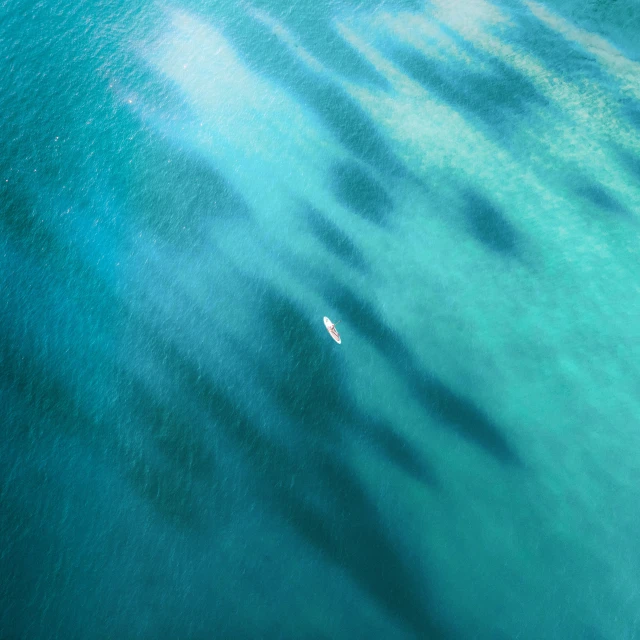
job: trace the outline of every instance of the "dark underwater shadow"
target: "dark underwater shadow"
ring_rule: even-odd
[[[124,323],[139,323],[114,283],[105,281],[102,272],[96,269],[92,257],[105,249],[104,241],[85,253],[66,237],[54,233],[40,217],[35,216],[26,201],[21,207],[17,201],[10,206],[10,227],[0,224],[21,262],[21,280],[32,280],[27,299],[16,284],[4,292],[13,302],[3,323],[6,333],[0,345],[0,385],[14,388],[21,401],[34,409],[34,425],[14,425],[22,430],[35,429],[37,424],[50,423],[56,427],[46,435],[74,439],[110,458],[135,491],[166,521],[175,526],[192,530],[202,528],[205,496],[213,491],[214,463],[204,441],[199,439],[199,426],[187,407],[179,407],[174,398],[155,396],[132,377],[119,349]],[[33,326],[20,334],[16,333],[22,315],[30,317]],[[94,394],[96,385],[106,397],[118,398],[112,407]],[[134,432],[142,449],[131,448],[131,441],[119,434]],[[63,350],[66,343],[75,345],[69,354]],[[105,231],[106,240],[116,242],[110,233]],[[144,323],[136,325],[144,331]]]
[[[630,212],[615,199],[603,186],[596,184],[593,184],[582,187],[577,193],[584,197],[593,204],[602,209],[611,213],[630,216]]]
[[[92,417],[88,415],[79,402],[76,394],[66,381],[52,370],[50,365],[37,355],[21,345],[19,338],[5,328],[0,338],[0,387],[8,390],[26,406],[32,409],[34,413],[56,425],[56,432],[48,434],[53,437],[60,434],[69,437],[84,437],[96,426]],[[11,424],[10,418],[4,428],[13,435],[32,436],[37,429],[36,421]],[[5,415],[10,414],[9,407],[4,407]]]
[[[64,249],[52,231],[48,228],[46,220],[38,212],[38,203],[23,179],[19,177],[12,177],[11,183],[0,184],[0,226],[4,238],[9,241],[24,254],[30,254],[39,259],[46,257],[54,259],[62,265],[64,262]],[[0,163],[0,169],[5,169],[4,163]],[[2,175],[11,175],[7,172]]]
[[[477,189],[466,187],[463,191],[463,214],[466,220],[468,229],[473,236],[477,240],[490,250],[511,257],[519,257],[522,240],[521,236],[502,211]]]
[[[217,460],[207,435],[206,424],[202,419],[198,420],[187,404],[148,391],[142,383],[132,379],[128,386],[127,398],[122,398],[125,414],[146,445],[140,455],[130,452],[126,457],[126,474],[132,486],[140,496],[150,503],[156,513],[172,525],[192,531],[202,530],[214,504],[219,510],[220,506],[216,490],[217,472]]]
[[[289,256],[286,260],[290,270],[307,281],[312,281],[314,286],[332,308],[383,355],[389,364],[404,381],[422,407],[436,422],[458,433],[502,463],[521,466],[522,459],[503,434],[499,426],[480,408],[471,401],[453,390],[434,374],[421,366],[401,339],[389,326],[380,320],[377,308],[356,293],[347,285],[340,282],[324,270],[320,271]]]
[[[378,87],[384,89],[389,88],[386,79],[342,37],[334,27],[334,21],[336,13],[336,4],[327,0],[322,0],[305,5],[304,10],[300,10],[294,1],[253,0],[250,6],[258,8],[287,28],[299,41],[302,46],[329,69],[359,83]],[[392,2],[376,0],[369,6],[384,5],[388,7],[402,5],[418,5],[418,3],[406,0]],[[340,4],[342,9],[358,9],[359,3],[355,0],[346,0]]]
[[[369,165],[382,175],[397,177],[409,177],[409,173],[402,162],[397,158],[375,123],[347,92],[327,77],[307,67],[267,28],[257,20],[239,10],[234,19],[223,19],[221,26],[236,50],[250,68],[280,85],[302,103],[309,107],[340,143],[360,161]]]
[[[338,443],[349,433],[371,442],[380,455],[394,463],[412,478],[434,489],[438,486],[436,477],[424,458],[395,432],[391,424],[357,409],[344,390],[338,372],[343,368],[333,349],[328,349],[322,325],[314,326],[292,301],[273,289],[264,294],[260,304],[272,329],[273,350],[269,361],[279,363],[275,368],[258,362],[256,370],[260,384],[273,390],[273,397],[284,414],[292,418],[311,435],[318,436],[324,444]],[[286,323],[286,333],[278,330],[284,318]]]
[[[134,198],[131,208],[140,223],[168,242],[177,246],[193,248],[201,245],[206,236],[204,232],[208,223],[224,223],[249,220],[252,214],[250,208],[242,196],[205,158],[167,146],[165,141],[154,137],[149,143],[146,162],[142,163],[134,175],[135,184],[131,185],[130,192]],[[158,181],[158,175],[162,175],[162,180]],[[154,188],[144,186],[150,184]]]
[[[632,153],[625,149],[617,149],[618,156],[626,169],[637,181],[637,186],[640,186],[640,153]]]
[[[315,471],[323,480],[322,487],[315,486],[307,492],[314,495],[316,504],[297,495],[280,495],[276,506],[287,520],[304,539],[347,573],[355,583],[389,614],[412,631],[420,638],[445,638],[451,636],[437,612],[433,610],[432,597],[424,586],[424,580],[418,577],[423,567],[410,564],[398,549],[398,542],[385,532],[389,530],[380,516],[376,506],[355,474],[350,472],[348,466],[340,463],[338,457],[319,461]],[[330,507],[321,503],[327,492],[330,496]]]
[[[549,69],[560,77],[574,80],[585,76],[601,81],[607,82],[608,78],[606,73],[599,64],[596,58],[578,43],[570,40],[548,26],[537,17],[529,9],[523,8],[517,12],[509,11],[511,20],[509,26],[501,34],[504,39],[514,46],[527,52],[539,60]]]
[[[624,114],[636,129],[640,131],[640,101],[635,100],[629,101],[624,110]]]
[[[308,203],[303,203],[300,208],[305,220],[313,234],[326,249],[330,253],[352,268],[364,271],[368,268],[365,257],[348,235],[329,219],[319,210]]]
[[[446,637],[445,630],[425,588],[424,568],[409,562],[398,550],[398,541],[392,538],[378,508],[342,453],[345,432],[367,431],[381,451],[409,472],[416,461],[413,455],[405,453],[401,442],[388,432],[384,423],[356,411],[336,381],[338,363],[334,354],[327,346],[326,336],[316,330],[295,303],[267,283],[254,282],[254,298],[266,317],[266,327],[272,327],[262,354],[248,346],[238,355],[253,371],[246,381],[246,387],[263,389],[293,426],[295,433],[272,432],[261,419],[252,418],[245,410],[242,398],[232,398],[222,377],[203,370],[168,344],[162,346],[167,369],[180,388],[185,402],[196,406],[206,414],[210,430],[215,429],[230,451],[239,456],[251,467],[251,488],[311,546],[340,568],[384,610],[420,637]],[[265,335],[256,337],[264,344]]]
[[[552,4],[552,10],[559,18],[569,21],[577,27],[598,35],[609,42],[625,56],[636,61],[640,59],[640,47],[636,36],[640,31],[640,17],[635,0],[621,0],[617,2],[584,2],[580,0],[562,0]],[[533,29],[532,38],[537,36]],[[535,16],[529,15],[529,19],[535,19]],[[504,0],[499,0],[500,4],[504,4]],[[524,23],[523,28],[529,25]]]
[[[527,77],[498,58],[481,51],[456,36],[473,60],[482,64],[485,71],[471,70],[465,62],[450,61],[446,63],[429,57],[414,48],[403,45],[391,45],[391,59],[409,76],[438,98],[483,128],[487,133],[505,143],[510,139],[515,123],[525,120],[536,109],[549,107],[548,100]]]
[[[478,446],[487,453],[502,463],[514,465],[522,464],[519,456],[502,433],[500,429],[482,409],[453,390],[434,374],[420,367],[406,346],[395,332],[380,320],[376,309],[350,289],[335,280],[323,287],[323,293],[328,302],[337,309],[342,317],[383,355],[394,369],[404,380],[423,409],[433,417],[437,423],[445,425]]]
[[[194,531],[202,529],[204,521],[203,514],[209,510],[215,476],[215,459],[202,434],[202,425],[191,419],[188,406],[180,406],[154,396],[139,383],[121,371],[115,377],[120,380],[114,390],[118,397],[117,410],[106,413],[82,399],[86,391],[79,380],[71,381],[61,376],[36,354],[31,354],[3,336],[0,340],[0,386],[12,390],[24,405],[34,410],[34,423],[12,424],[12,429],[26,437],[34,437],[42,421],[55,427],[41,433],[38,439],[63,437],[77,440],[111,458],[129,481],[134,491],[152,507],[155,513],[172,525]],[[124,423],[139,436],[133,439],[142,445],[141,450],[132,450],[128,441],[120,441],[115,434]]]
[[[568,178],[568,181],[571,191],[580,198],[602,211],[616,216],[631,219],[633,214],[625,207],[602,185],[596,181],[579,175]]]
[[[376,224],[383,224],[391,211],[393,206],[392,200],[382,185],[367,171],[356,163],[351,161],[337,163],[330,169],[330,176],[332,189],[337,201],[358,215]]]
[[[540,60],[552,73],[569,82],[580,82],[584,79],[608,88],[611,94],[618,97],[618,101],[622,104],[622,113],[633,126],[640,129],[640,103],[636,100],[630,99],[628,93],[622,89],[619,82],[600,62],[596,56],[578,42],[570,39],[545,24],[528,9],[516,12],[510,11],[511,21],[509,27],[500,35],[516,47]],[[595,3],[578,3],[580,7],[567,15],[562,6],[555,6],[552,10],[563,19],[567,19],[580,28],[586,28],[575,19],[582,9],[588,7],[596,13],[600,7],[617,6],[617,3]],[[603,24],[596,21],[586,26],[587,30],[598,33],[609,42],[614,42],[611,38],[614,34],[607,29],[601,29]],[[623,57],[632,52],[628,47],[620,47],[620,40],[615,45]],[[636,12],[636,21],[640,28],[640,12]],[[619,37],[622,32],[616,33]]]

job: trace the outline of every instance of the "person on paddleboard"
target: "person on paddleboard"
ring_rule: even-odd
[[[329,318],[325,316],[323,319],[326,328],[333,339],[339,344],[341,344],[341,339],[339,334],[336,328],[335,328],[337,324],[342,321],[338,321],[334,324]]]

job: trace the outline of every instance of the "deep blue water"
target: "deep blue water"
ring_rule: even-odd
[[[640,462],[640,287],[640,9],[635,2],[397,1],[366,4],[351,2],[29,2],[21,0],[0,5],[0,393],[3,429],[0,444],[0,638],[510,638],[615,639],[640,637]],[[324,331],[323,315],[342,320],[340,347]]]

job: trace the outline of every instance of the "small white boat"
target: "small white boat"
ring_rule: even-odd
[[[341,339],[339,334],[336,328],[336,323],[332,323],[330,319],[326,315],[323,319],[326,328],[333,339],[339,344],[341,344]]]

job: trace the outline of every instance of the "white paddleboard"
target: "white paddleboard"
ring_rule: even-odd
[[[341,344],[341,339],[339,334],[335,326],[328,317],[325,316],[323,319],[326,328],[333,339],[339,344]]]

